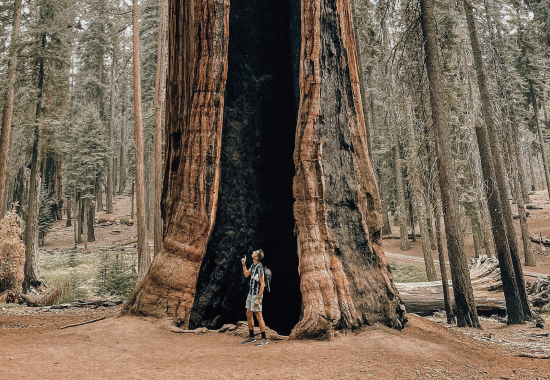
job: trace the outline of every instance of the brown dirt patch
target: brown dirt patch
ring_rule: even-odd
[[[99,378],[156,379],[247,379],[255,378],[276,379],[428,379],[500,379],[546,379],[550,370],[550,360],[542,360],[513,357],[504,349],[493,343],[479,341],[429,320],[411,315],[411,321],[402,332],[378,325],[368,328],[359,334],[338,335],[333,341],[272,341],[267,346],[259,347],[241,344],[242,338],[214,332],[199,335],[171,333],[161,321],[132,317],[110,318],[96,323],[60,330],[57,326],[92,316],[69,316],[65,311],[55,316],[53,324],[39,326],[39,316],[26,316],[22,328],[0,328],[3,343],[0,347],[0,379],[50,378],[61,379],[95,379]],[[3,314],[0,318],[0,327],[10,318]]]

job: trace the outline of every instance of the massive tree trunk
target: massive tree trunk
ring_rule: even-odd
[[[479,44],[472,6],[467,0],[464,0],[464,4],[475,66],[479,91],[482,104],[482,110],[484,119],[487,129],[494,168],[495,176],[491,178],[496,180],[502,213],[505,225],[509,249],[514,268],[517,286],[523,310],[523,314],[526,318],[530,318],[531,314],[526,292],[522,266],[519,254],[516,232],[514,228],[507,184],[507,178],[503,166],[503,158],[499,135],[494,119],[492,104],[486,82],[484,65],[481,54],[481,49]]]
[[[124,311],[130,313],[173,318],[180,325],[187,326],[195,297],[197,277],[214,224],[218,201],[219,169],[225,86],[227,75],[227,61],[229,0],[196,0],[184,2],[169,0],[169,70],[167,84],[166,137],[166,167],[163,196],[163,208],[165,227],[164,247],[154,260],[147,275],[140,283],[126,304]]]
[[[173,318],[179,325],[216,327],[243,318],[246,289],[239,258],[261,247],[266,253],[265,264],[273,270],[277,291],[266,296],[264,311],[271,326],[289,333],[300,317],[300,284],[304,301],[303,319],[293,331],[293,337],[331,337],[336,329],[353,329],[368,323],[380,322],[400,328],[407,320],[380,245],[381,216],[379,196],[367,152],[349,2],[306,2],[302,9],[302,56],[298,61],[301,71],[299,88],[300,114],[297,132],[292,69],[292,49],[289,14],[300,14],[298,1],[282,2],[269,3],[232,0],[230,16],[228,0],[195,0],[183,3],[171,0],[169,4],[169,63],[166,118],[166,155],[162,208],[164,223],[164,247],[155,258],[147,275],[132,294],[124,309],[126,313]],[[313,13],[323,7],[326,13]],[[293,190],[296,201],[292,207]]]
[[[15,85],[17,64],[17,47],[19,31],[21,20],[22,0],[14,0],[13,20],[7,74],[6,91],[4,101],[4,107],[2,117],[2,126],[0,137],[0,219],[3,215],[4,207],[5,188],[8,166],[9,150],[11,131],[11,127],[15,89]]]
[[[294,159],[296,170],[293,189],[295,198],[294,211],[300,256],[299,267],[304,308],[302,319],[293,330],[292,337],[330,337],[335,329],[350,329],[377,322],[400,328],[405,322],[404,309],[392,281],[387,262],[380,245],[382,222],[380,198],[373,171],[368,156],[359,86],[359,80],[352,21],[348,1],[302,0],[302,43],[300,65],[300,102]]]
[[[447,123],[447,117],[444,102],[444,89],[438,52],[435,22],[433,10],[434,6],[433,0],[420,0],[422,29],[425,43],[425,61],[428,75],[436,151],[438,156],[439,178],[442,199],[449,258],[451,265],[452,280],[454,285],[453,290],[456,306],[457,322],[458,326],[480,326],[474,300],[472,287],[469,275],[463,238],[460,227],[460,221],[454,171],[452,163],[452,154]]]
[[[145,202],[145,183],[144,152],[144,143],[142,113],[140,56],[139,25],[139,9],[138,0],[133,0],[132,4],[132,25],[133,35],[132,39],[133,49],[133,57],[132,55],[133,67],[134,103],[135,154],[135,183],[136,199],[137,221],[138,271],[140,281],[145,276],[150,264],[150,257],[147,233]]]

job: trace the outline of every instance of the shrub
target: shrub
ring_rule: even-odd
[[[100,262],[99,271],[96,279],[97,295],[101,296],[116,297],[123,300],[127,299],[134,288],[136,284],[138,276],[136,269],[136,261],[137,255],[120,249],[111,250],[105,249],[100,252]]]
[[[13,211],[7,213],[0,222],[0,293],[6,290],[21,291],[21,289],[24,278],[25,246],[21,241],[20,236],[21,235],[20,220],[17,214]]]

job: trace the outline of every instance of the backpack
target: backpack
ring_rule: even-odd
[[[269,293],[270,291],[270,284],[272,277],[272,271],[266,267],[264,265],[264,276],[265,286],[267,289]]]

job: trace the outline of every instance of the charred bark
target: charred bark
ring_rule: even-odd
[[[244,0],[232,0],[229,20],[228,71],[221,153],[221,171],[218,210],[214,227],[199,274],[196,296],[190,322],[191,327],[206,326],[213,329],[245,318],[244,302],[248,286],[242,274],[240,259],[245,254],[250,255],[254,249],[260,248],[267,254],[263,262],[274,272],[273,292],[268,293],[264,299],[263,310],[270,327],[287,334],[299,320],[301,308],[301,296],[299,288],[298,261],[292,204],[292,189],[294,166],[292,158],[296,125],[296,114],[294,104],[290,37],[289,2],[252,2]]]
[[[173,318],[178,325],[218,327],[222,323],[244,317],[245,284],[239,258],[257,248],[266,251],[265,263],[274,273],[273,293],[267,294],[264,309],[269,325],[288,332],[300,317],[300,286],[304,299],[304,316],[293,332],[294,337],[331,337],[336,329],[354,329],[377,321],[399,328],[406,322],[404,309],[392,281],[388,264],[380,247],[381,214],[379,195],[367,152],[350,10],[348,2],[310,1],[303,8],[302,55],[299,60],[293,60],[296,2],[266,2],[232,1],[230,14],[228,0],[195,0],[183,3],[171,0],[169,7],[169,63],[166,118],[166,156],[162,205],[165,245],[154,260],[148,274],[133,293],[124,309],[125,313]],[[292,62],[297,62],[301,69],[299,93],[301,114],[297,132]],[[320,74],[326,75],[326,85],[311,82]],[[323,16],[312,13],[311,4],[326,10]],[[317,69],[310,78],[304,70],[310,64]],[[313,269],[312,263],[325,260],[328,265]],[[317,299],[324,304],[319,317]],[[314,31],[315,26],[324,25],[318,35]],[[315,117],[307,119],[308,108],[314,113]],[[308,197],[316,190],[321,198]]]

